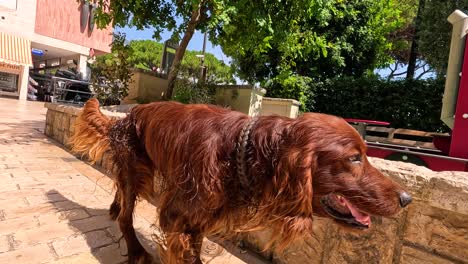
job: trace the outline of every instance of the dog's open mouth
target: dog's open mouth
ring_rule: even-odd
[[[330,194],[321,198],[321,203],[326,212],[334,219],[338,221],[346,224],[352,227],[362,229],[366,229],[370,227],[371,223],[371,219],[370,215],[360,210],[342,196],[337,194]]]

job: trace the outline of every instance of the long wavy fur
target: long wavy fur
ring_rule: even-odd
[[[72,152],[79,154],[83,157],[87,157],[90,161],[94,163],[101,159],[106,151],[109,150],[109,141],[108,134],[110,126],[114,123],[114,121],[102,113],[99,108],[99,102],[95,99],[91,99],[85,104],[83,109],[76,119],[74,129],[74,133],[70,141],[72,148]]]

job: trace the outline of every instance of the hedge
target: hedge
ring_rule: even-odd
[[[311,84],[306,108],[310,111],[332,114],[346,118],[354,118],[386,121],[391,123],[391,127],[412,129],[435,132],[445,132],[449,130],[440,120],[440,116],[444,89],[444,80],[438,79],[416,80],[404,80],[388,81],[375,78],[358,78],[344,77]]]

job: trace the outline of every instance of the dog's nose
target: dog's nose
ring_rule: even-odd
[[[399,198],[401,207],[405,207],[412,202],[412,197],[409,193],[405,192],[401,192],[399,195]]]

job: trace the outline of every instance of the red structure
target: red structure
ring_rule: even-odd
[[[449,79],[449,70],[451,80],[459,80],[458,89],[447,91],[447,85],[451,83],[447,80],[444,101],[445,107],[449,110],[442,114],[441,118],[452,130],[450,134],[446,135],[416,131],[412,133],[432,137],[432,144],[429,142],[419,142],[421,145],[410,146],[407,144],[398,144],[398,139],[394,140],[392,133],[391,139],[383,143],[378,141],[378,137],[366,136],[366,131],[371,131],[369,126],[373,126],[374,131],[379,131],[379,128],[374,125],[386,126],[385,122],[353,119],[347,119],[348,122],[357,124],[357,129],[363,137],[367,139],[368,151],[368,156],[414,163],[418,165],[425,166],[435,171],[468,171],[468,45],[467,36],[468,32],[462,32],[463,39],[459,39],[460,35],[454,34],[455,38],[452,36],[452,44],[456,41],[456,45],[452,45],[451,50],[456,48],[459,52],[454,52],[455,56],[452,56],[449,60],[449,64],[452,69],[448,70],[447,77]],[[457,23],[459,24],[463,23],[468,24],[468,16],[457,10],[453,14],[452,18],[461,17],[461,19],[452,20],[449,16],[449,21],[453,24]],[[426,147],[429,143],[432,147]],[[462,57],[458,54],[464,54]]]
[[[465,41],[465,51],[462,72],[459,89],[458,90],[458,96],[456,109],[455,118],[454,128],[453,128],[449,155],[453,157],[458,157],[468,159],[468,41]]]

